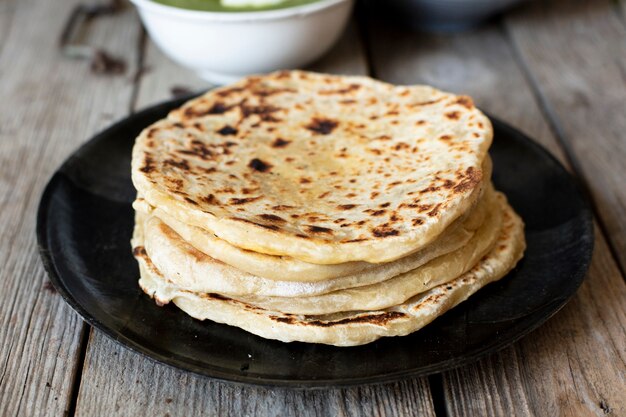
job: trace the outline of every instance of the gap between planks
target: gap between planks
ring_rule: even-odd
[[[135,113],[137,110],[137,104],[142,77],[148,69],[145,66],[145,58],[148,39],[147,34],[143,27],[139,22],[138,27],[139,32],[137,45],[136,64],[136,72],[133,78],[133,86],[128,111],[129,115]]]
[[[89,341],[92,329],[90,325],[83,321],[82,326],[78,352],[76,360],[77,364],[72,383],[71,388],[70,400],[67,411],[67,416],[74,416],[76,412],[78,394],[82,380],[82,375]]]

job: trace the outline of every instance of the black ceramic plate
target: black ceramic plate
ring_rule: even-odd
[[[74,153],[52,177],[41,199],[37,228],[40,251],[51,280],[65,300],[89,323],[124,345],[157,361],[218,379],[248,383],[312,388],[379,382],[439,372],[468,363],[508,345],[536,328],[562,307],[578,288],[588,267],[593,247],[593,235],[590,211],[572,179],[559,163],[542,148],[513,128],[494,119],[495,138],[491,153],[494,163],[494,181],[498,189],[504,191],[526,224],[527,252],[517,268],[502,280],[490,285],[422,330],[406,337],[385,338],[365,346],[344,348],[298,343],[287,344],[260,338],[237,328],[191,318],[173,306],[159,307],[138,289],[138,267],[131,254],[129,242],[133,225],[132,199],[136,195],[130,179],[130,157],[134,139],[142,129],[182,103],[178,100],[165,103],[131,116],[98,135]]]

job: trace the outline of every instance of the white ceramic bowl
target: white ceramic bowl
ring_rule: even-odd
[[[274,10],[246,12],[213,12],[189,10],[160,4],[149,0],[131,0],[137,8],[143,23],[154,42],[172,59],[181,65],[193,69],[203,78],[215,84],[225,84],[249,74],[301,67],[319,57],[334,44],[344,29],[351,11],[354,0],[321,0],[304,5]]]

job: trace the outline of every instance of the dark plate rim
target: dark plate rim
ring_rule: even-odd
[[[101,331],[115,342],[152,361],[219,381],[241,385],[250,385],[312,390],[337,388],[386,383],[412,377],[420,377],[443,372],[473,363],[485,355],[494,353],[516,342],[542,325],[559,311],[576,293],[588,271],[591,261],[594,246],[592,213],[588,202],[578,182],[549,151],[522,132],[488,113],[487,115],[496,129],[505,131],[522,139],[524,143],[548,159],[560,169],[567,173],[583,203],[584,221],[583,228],[591,238],[582,242],[588,245],[586,259],[581,260],[581,267],[572,278],[574,284],[572,292],[529,314],[533,315],[541,313],[541,317],[526,327],[498,343],[475,351],[461,358],[454,358],[425,367],[411,370],[405,370],[365,377],[335,379],[286,379],[254,376],[253,374],[238,374],[218,368],[212,369],[196,366],[185,361],[169,357],[149,349],[137,342],[122,335],[100,322],[72,296],[71,292],[64,284],[48,248],[48,208],[63,170],[76,156],[95,143],[106,139],[110,131],[122,126],[132,119],[141,117],[159,110],[172,108],[198,94],[193,95],[162,102],[121,119],[100,132],[79,147],[60,165],[46,185],[42,194],[37,213],[36,233],[38,249],[44,267],[52,284],[65,301],[85,322]]]

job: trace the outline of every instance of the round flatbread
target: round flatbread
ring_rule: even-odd
[[[326,281],[332,279],[356,274],[368,270],[378,268],[381,264],[377,264],[361,261],[322,265],[310,263],[286,256],[278,256],[259,253],[237,247],[201,228],[183,223],[166,214],[162,209],[150,206],[144,199],[138,198],[133,204],[135,210],[156,218],[166,226],[158,225],[162,229],[159,233],[171,235],[172,240],[182,239],[196,249],[212,258],[252,275],[277,281],[312,282]],[[431,244],[414,254],[406,255],[416,261],[427,253],[437,253],[450,252],[464,245],[471,238],[471,233],[479,227],[482,222],[485,210],[477,206],[460,217],[451,225]],[[397,260],[386,264],[390,265],[399,261]],[[157,251],[166,250],[156,248]],[[175,232],[176,236],[170,233]]]
[[[214,90],[190,102],[140,133],[133,150],[132,175],[134,184],[146,201],[180,222],[204,229],[235,246],[260,253],[289,257],[311,263],[334,264],[357,261],[376,263],[395,261],[430,244],[478,199],[484,178],[483,165],[492,137],[491,123],[468,99],[424,86],[398,87],[363,77],[332,76],[296,71],[287,71],[263,76],[249,77],[231,86]]]
[[[177,287],[196,292],[213,292],[231,296],[292,297],[316,296],[339,290],[375,284],[414,270],[435,259],[468,245],[479,228],[484,225],[484,219],[496,204],[494,191],[490,188],[470,215],[458,227],[444,233],[441,239],[417,252],[399,260],[383,264],[369,264],[370,268],[346,276],[320,281],[305,282],[280,281],[257,276],[233,267],[201,252],[178,235],[158,218],[138,212],[133,246],[143,246],[156,267],[172,280]]]
[[[476,264],[482,256],[489,252],[498,236],[501,226],[502,211],[506,204],[504,198],[496,195],[489,199],[490,203],[486,209],[486,219],[473,235],[469,241],[456,250],[433,259],[407,272],[391,275],[387,264],[379,265],[376,271],[356,274],[355,279],[361,278],[376,280],[373,284],[350,287],[312,296],[286,297],[264,296],[251,292],[235,296],[236,299],[261,308],[285,313],[315,315],[334,313],[338,311],[376,310],[403,303],[408,299],[431,288],[451,280],[464,273]],[[156,260],[147,242],[144,246],[152,262],[170,282],[178,288],[198,292],[217,292],[215,291],[196,291],[197,285],[185,285],[185,281],[192,283],[194,279],[209,276],[219,279],[221,273],[210,258],[205,265],[202,259],[188,255],[185,260],[172,267],[170,258]],[[146,231],[158,226],[147,220]],[[236,274],[237,270],[233,268],[229,273]],[[234,294],[219,293],[226,296]],[[161,243],[161,247],[168,243]]]
[[[133,205],[136,210],[150,217],[155,217],[169,228],[164,227],[156,220],[150,220],[160,227],[149,236],[159,239],[164,245],[151,245],[153,259],[161,259],[165,262],[180,258],[180,254],[172,253],[172,245],[181,239],[196,249],[213,259],[207,259],[208,264],[215,264],[214,259],[255,276],[278,281],[314,282],[325,281],[341,277],[345,277],[369,270],[380,269],[381,264],[374,264],[363,261],[323,265],[309,263],[289,257],[263,254],[239,248],[228,243],[203,229],[180,222],[163,212],[160,208],[151,206],[142,198],[138,198]],[[487,211],[486,205],[491,204],[491,197],[482,199],[469,212],[462,215],[431,244],[419,251],[404,258],[387,264],[385,270],[397,274],[416,268],[428,259],[432,259],[432,254],[440,255],[457,249],[466,243],[476,229],[480,226]],[[191,279],[198,284],[207,279],[216,279],[220,274],[213,271],[206,271],[202,276],[211,278],[198,277]],[[194,288],[200,291],[216,291],[206,289]],[[165,235],[160,239],[157,235]],[[163,265],[160,269],[168,269]],[[487,192],[493,192],[490,188]]]
[[[459,249],[436,258],[415,269],[371,285],[343,289],[315,296],[291,298],[260,296],[252,294],[236,298],[239,300],[267,310],[278,311],[285,313],[311,315],[331,314],[337,312],[372,310],[379,310],[403,303],[407,300],[434,287],[455,279],[475,266],[492,248],[501,229],[501,218],[505,203],[502,198],[501,204],[496,204],[490,209],[486,220],[469,241]]]
[[[491,251],[478,262],[472,269],[456,279],[426,291],[399,305],[382,310],[341,313],[326,315],[296,315],[263,309],[234,299],[211,293],[194,293],[178,289],[170,283],[150,261],[144,250],[136,248],[135,253],[139,261],[141,273],[140,285],[146,293],[162,304],[172,301],[186,313],[198,319],[206,319],[235,326],[265,338],[289,342],[296,341],[344,346],[362,345],[386,336],[401,336],[414,332],[466,299],[485,285],[506,275],[522,256],[525,246],[522,221],[508,205],[503,214],[503,226],[496,243]]]

